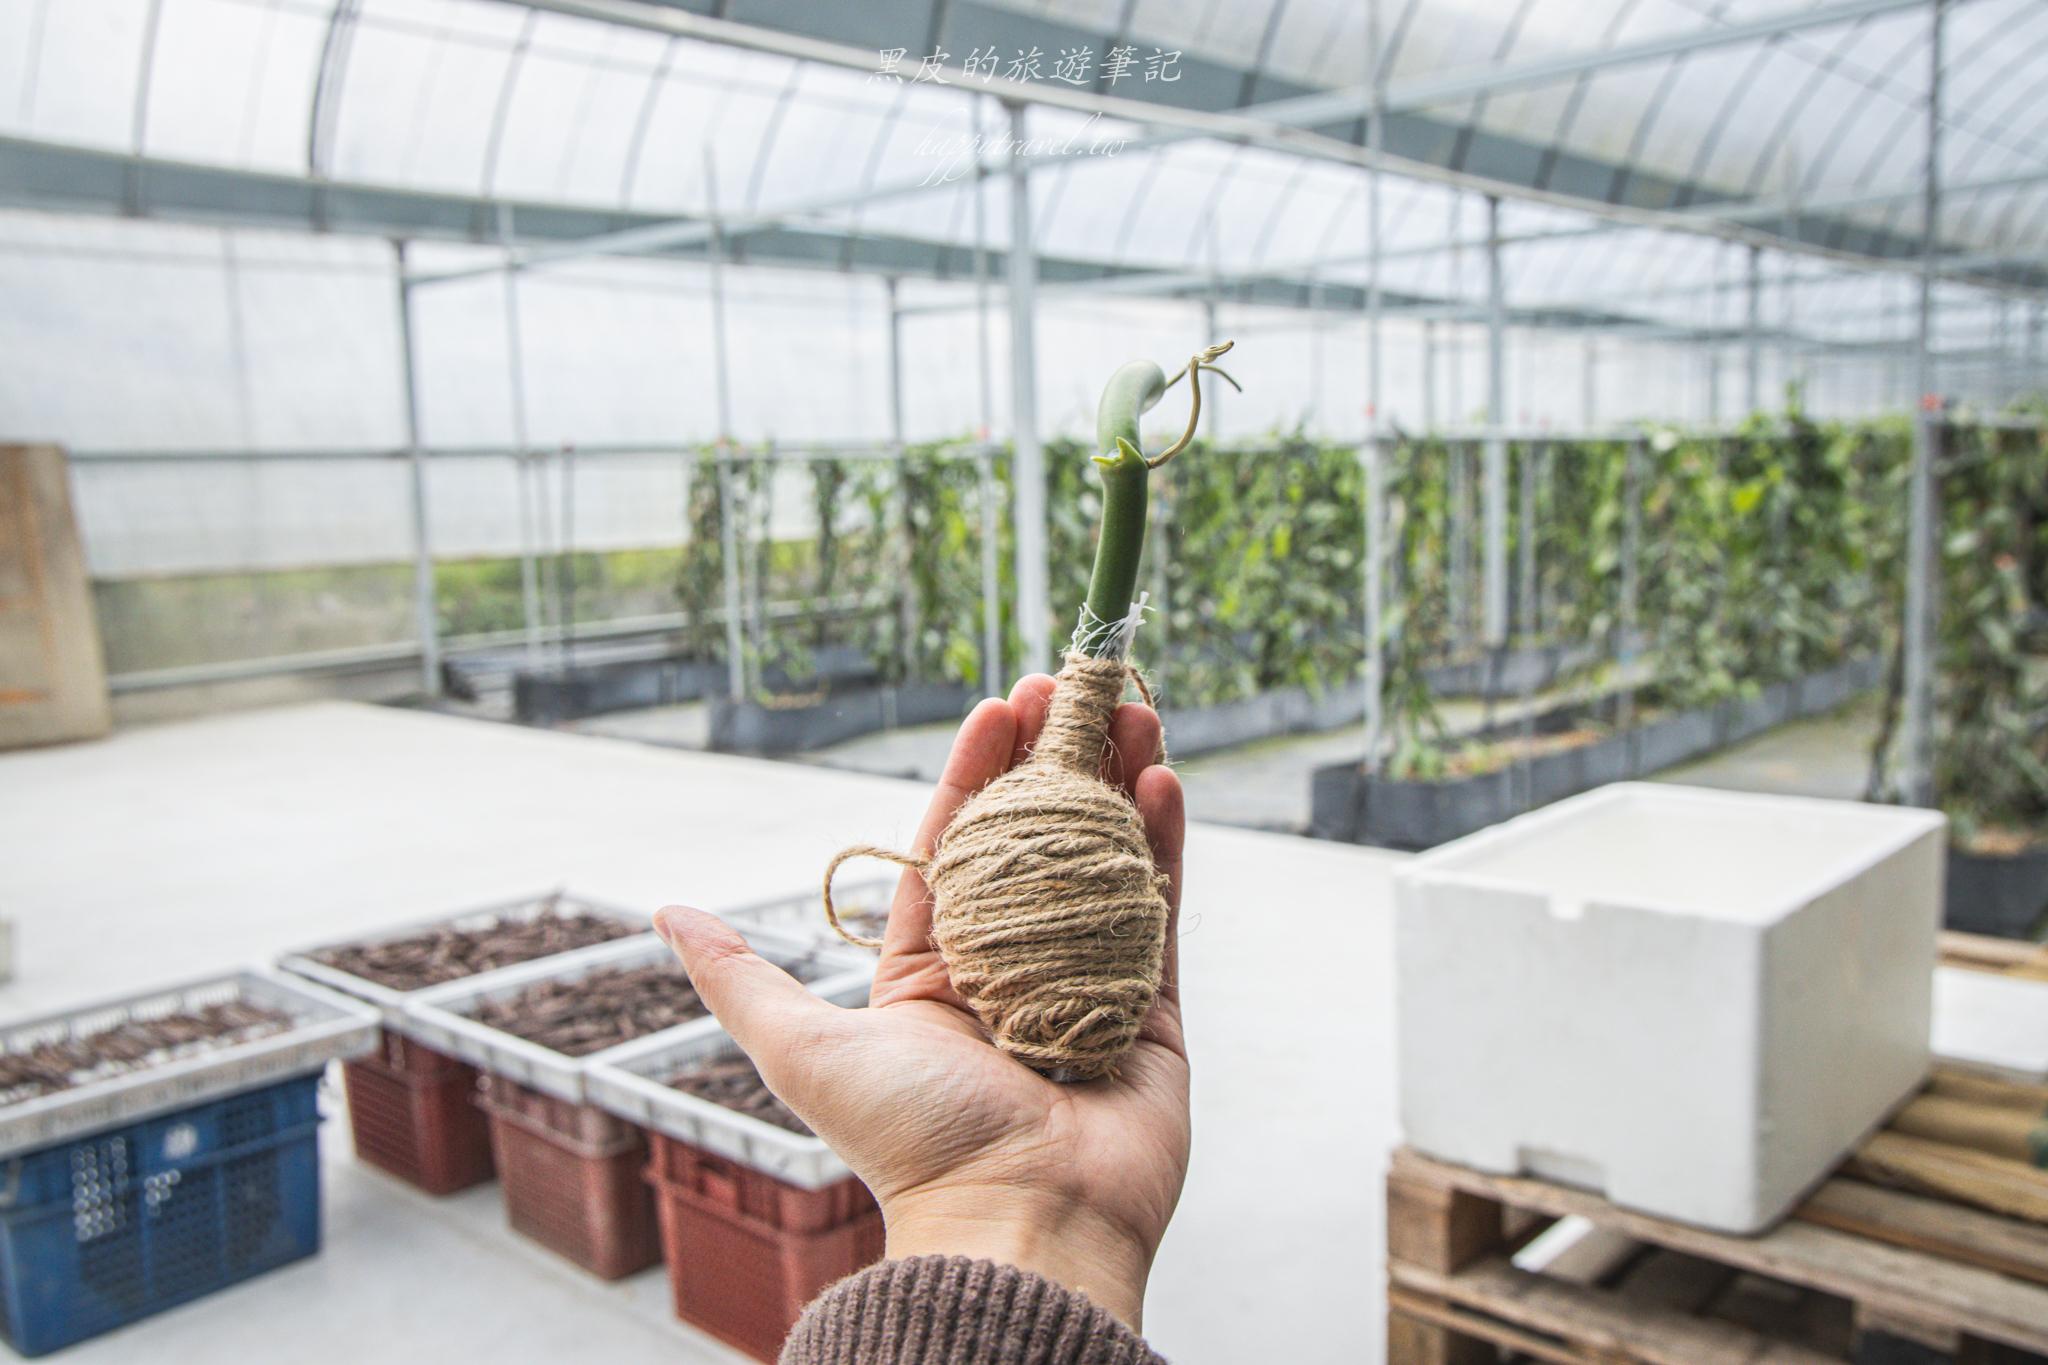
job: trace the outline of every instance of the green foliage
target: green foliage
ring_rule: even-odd
[[[1940,473],[1940,608],[1936,643],[1935,792],[1963,842],[2016,833],[2037,839],[2048,834],[2048,675],[2030,630],[2041,603],[2030,589],[2044,553],[2044,482],[2048,467],[2041,433],[1952,426],[1945,434]]]
[[[1643,616],[1657,664],[1659,698],[1677,706],[1708,706],[1764,684],[1796,678],[1875,647],[1881,634],[1896,565],[1904,442],[1896,425],[1851,426],[1814,424],[1795,409],[1786,418],[1758,416],[1729,437],[1659,433],[1650,441],[1644,495]]]
[[[676,581],[676,594],[684,620],[681,634],[686,653],[700,660],[723,660],[725,649],[725,635],[722,622],[724,557],[721,536],[722,514],[717,454],[708,450],[699,452],[689,469],[685,507],[685,535]]]

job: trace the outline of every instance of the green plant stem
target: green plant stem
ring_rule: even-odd
[[[1098,410],[1098,451],[1093,458],[1103,477],[1104,493],[1102,521],[1082,626],[1074,636],[1074,647],[1097,657],[1120,641],[1098,623],[1116,623],[1128,614],[1135,590],[1146,531],[1149,469],[1139,447],[1138,418],[1158,402],[1167,384],[1162,369],[1151,361],[1133,361],[1119,368],[1106,386]]]

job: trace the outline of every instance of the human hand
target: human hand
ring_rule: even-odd
[[[1135,1046],[1114,1079],[1059,1085],[997,1050],[971,1010],[953,990],[943,961],[929,941],[931,908],[924,880],[912,869],[899,881],[867,1009],[844,1009],[826,1002],[749,949],[740,935],[715,916],[677,906],[659,911],[655,925],[681,958],[701,996],[754,1061],[768,1087],[833,1147],[876,1196],[886,1219],[888,1256],[957,1255],[1017,1266],[1084,1293],[1133,1329],[1141,1331],[1143,1295],[1152,1259],[1179,1197],[1189,1157],[1189,1071],[1181,1024],[1176,944],[1184,820],[1182,793],[1173,770],[1157,762],[1161,724],[1151,708],[1125,703],[1112,718],[1106,772],[1137,804],[1158,866],[1170,881],[1164,984]],[[964,722],[913,846],[926,856],[962,801],[1026,756],[1043,723],[1054,679],[1036,674],[1019,682],[1008,700],[984,700]]]

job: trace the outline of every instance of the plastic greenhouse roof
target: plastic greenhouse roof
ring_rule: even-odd
[[[1931,30],[1929,0],[879,0],[858,5],[746,0],[17,0],[0,8],[0,203],[425,238],[567,240],[636,226],[720,216],[740,260],[916,277],[969,278],[981,245],[998,281],[1011,213],[1006,176],[907,191],[1006,119],[999,97],[1030,100],[1033,137],[1131,140],[1117,155],[1055,156],[1031,177],[1031,215],[1048,291],[1113,278],[1127,292],[1357,309],[1369,283],[1365,119],[1377,50],[1387,168],[1380,193],[1381,286],[1389,309],[1465,318],[1485,302],[1483,191],[1499,193],[1517,318],[1571,325],[1645,324],[1708,334],[1740,325],[1744,242],[1769,249],[1769,279],[1789,310],[1819,299],[1844,317],[1842,341],[1908,329],[1859,265],[1916,258],[1926,229],[1920,193]],[[2032,97],[2048,70],[2048,7],[2033,0],[1948,0],[1937,249],[1953,277],[2038,290],[2048,283],[2048,108]],[[916,79],[921,57],[941,54],[934,81]],[[1110,76],[1116,50],[1131,52],[1130,71]],[[963,69],[987,51],[992,75]]]

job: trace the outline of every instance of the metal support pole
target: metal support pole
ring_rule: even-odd
[[[888,317],[887,350],[887,383],[891,440],[900,449],[905,443],[904,396],[902,378],[902,315],[898,300],[899,282],[895,275],[884,278]]]
[[[1436,322],[1426,318],[1422,325],[1423,430],[1430,432],[1437,430],[1440,424],[1437,386]]]
[[[2016,397],[2011,360],[2011,341],[2010,298],[2002,295],[1997,302],[1997,324],[1996,403],[2002,408]]]
[[[1384,720],[1384,568],[1386,555],[1385,478],[1385,449],[1377,431],[1367,436],[1363,451],[1366,492],[1365,523],[1365,741],[1365,770],[1370,773],[1379,770]]]
[[[1382,331],[1381,152],[1385,119],[1380,104],[1380,0],[1368,0],[1368,73],[1374,97],[1368,114],[1368,148],[1371,156],[1367,179],[1368,210],[1367,361],[1367,436],[1365,446],[1365,692],[1365,771],[1378,772],[1384,720],[1385,624],[1384,584],[1386,555],[1385,514],[1386,453],[1380,435],[1383,428],[1381,335]]]
[[[1471,588],[1471,464],[1469,443],[1455,438],[1448,446],[1450,489],[1450,514],[1448,583],[1451,602],[1451,623],[1454,648],[1461,654],[1470,647],[1472,631]]]
[[[1517,594],[1519,626],[1524,645],[1534,643],[1538,632],[1537,551],[1536,509],[1543,441],[1532,441],[1524,444],[1517,462],[1519,469],[1519,510],[1517,542],[1519,589]]]
[[[1009,106],[1011,144],[1010,181],[1011,228],[1008,261],[1011,342],[1014,499],[1017,604],[1015,614],[1021,641],[1020,667],[1031,672],[1047,666],[1050,634],[1045,464],[1038,431],[1035,350],[1036,266],[1027,164],[1021,150],[1029,139],[1025,106],[1017,104]]]
[[[982,647],[981,689],[986,696],[1000,695],[1003,690],[1003,657],[1000,627],[999,578],[999,547],[1000,487],[996,477],[994,451],[985,447],[976,457],[981,540],[980,549]]]
[[[1225,400],[1222,392],[1212,392],[1204,399],[1204,414],[1211,441],[1220,443],[1223,438],[1222,417]],[[1217,303],[1212,299],[1202,303],[1202,343],[1205,347],[1220,340]],[[1218,390],[1225,386],[1213,386]]]
[[[2043,385],[2041,347],[2043,328],[2043,304],[2037,301],[2030,306],[2027,323],[2023,372],[2021,376],[2018,397],[2025,399],[2042,394],[2048,387]]]
[[[576,451],[572,444],[564,443],[560,451],[561,503],[560,567],[556,580],[558,591],[557,619],[559,623],[558,652],[565,670],[573,665],[576,612],[576,488],[577,484]]]
[[[1761,311],[1762,303],[1761,248],[1751,244],[1747,254],[1747,306],[1745,348],[1745,401],[1747,413],[1753,414],[1762,411],[1761,342]]]
[[[715,161],[711,147],[703,149],[710,235],[706,243],[712,320],[717,439],[722,448],[732,440],[732,411],[723,276],[725,246],[719,213]]]
[[[1488,316],[1488,366],[1487,431],[1484,454],[1484,621],[1486,644],[1498,648],[1506,643],[1508,632],[1508,567],[1506,557],[1508,458],[1505,436],[1505,305],[1499,222],[1500,198],[1491,195],[1487,196]]]
[[[437,603],[429,526],[426,459],[420,433],[421,419],[411,286],[407,281],[407,244],[402,240],[393,241],[397,279],[397,309],[412,531],[414,615],[420,653],[422,685],[427,695],[439,695],[442,691]]]
[[[1582,427],[1590,432],[1598,426],[1598,343],[1589,337],[1583,344],[1582,373]]]
[[[1908,560],[1905,599],[1902,733],[1905,770],[1900,794],[1909,805],[1930,806],[1934,801],[1934,656],[1938,606],[1937,564],[1935,559],[1936,475],[1941,418],[1931,346],[1937,245],[1941,203],[1940,156],[1945,2],[1931,0],[1925,168],[1923,183],[1923,234],[1919,281],[1915,379],[1917,403],[1909,496]]]
[[[537,561],[535,553],[534,504],[531,441],[523,359],[523,332],[517,285],[519,274],[515,264],[511,206],[501,204],[498,219],[498,236],[506,254],[502,280],[509,405],[515,449],[514,466],[519,524],[519,572],[526,659],[530,667],[538,664],[543,637]]]
[[[1634,701],[1633,669],[1638,628],[1638,604],[1640,569],[1643,461],[1646,445],[1644,438],[1637,436],[1629,440],[1625,458],[1623,499],[1624,509],[1620,594],[1617,616],[1619,629],[1616,653],[1620,685],[1618,704],[1619,728],[1625,732],[1632,725]]]
[[[737,704],[747,697],[748,664],[744,634],[739,531],[733,486],[732,415],[723,277],[724,241],[718,209],[717,179],[714,152],[707,143],[703,155],[710,234],[706,247],[711,312],[720,505],[720,530],[729,696]]]
[[[729,696],[735,703],[745,700],[747,671],[742,624],[743,609],[740,576],[740,549],[733,483],[733,458],[729,450],[722,450],[716,464],[719,482],[722,585],[728,665]]]
[[[973,100],[973,133],[977,159],[973,192],[975,309],[977,342],[977,371],[979,383],[980,419],[979,439],[985,442],[991,439],[993,428],[993,387],[990,330],[990,266],[987,242],[985,200],[986,165],[980,160],[982,144],[982,100]]]
[[[1464,372],[1463,327],[1459,321],[1451,320],[1446,322],[1448,426],[1463,426],[1469,418],[1462,401]],[[1448,226],[1450,246],[1449,273],[1449,297],[1462,307],[1464,302],[1462,287],[1464,245],[1462,224],[1464,196],[1462,191],[1452,190],[1451,195],[1450,220]]]

